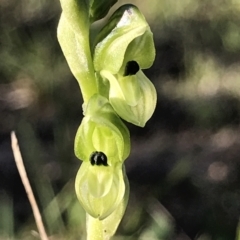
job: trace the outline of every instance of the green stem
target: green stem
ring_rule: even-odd
[[[82,93],[84,102],[88,102],[88,101],[93,94],[97,93],[97,82],[95,76],[95,72],[93,66],[92,60],[89,43],[89,34],[88,30],[84,30],[79,33],[74,32],[66,18],[64,14],[62,14],[59,22],[58,29],[58,39],[61,46],[63,52],[70,68],[73,74],[78,81],[81,88]]]
[[[104,240],[103,231],[103,227],[102,223],[99,219],[91,217],[91,216],[87,214],[87,240]]]
[[[60,19],[58,27],[58,39],[61,46],[63,52],[70,68],[73,74],[78,81],[83,95],[84,102],[88,102],[88,101],[92,95],[98,92],[97,83],[90,49],[89,40],[89,31],[90,27],[89,14],[89,1],[71,0],[60,0],[63,12]]]

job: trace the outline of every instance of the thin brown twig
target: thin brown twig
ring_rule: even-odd
[[[39,233],[41,240],[48,240],[48,236],[47,235],[43,224],[41,215],[37,204],[35,198],[29,181],[27,175],[24,165],[21,153],[19,147],[17,138],[14,131],[12,131],[11,134],[11,140],[13,153],[17,168],[19,172],[22,182],[27,194],[33,213],[35,220]]]

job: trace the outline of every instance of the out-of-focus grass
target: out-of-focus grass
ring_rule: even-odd
[[[9,237],[10,239],[13,238],[14,234],[14,219],[13,208],[13,204],[12,197],[7,195],[7,193],[2,191],[1,194],[1,205],[0,209],[1,213],[0,218],[0,227],[1,231],[0,234],[0,238],[3,237]]]
[[[222,202],[226,200],[233,208],[224,207],[229,210],[228,216],[239,211],[239,200],[234,180],[238,178],[238,172],[231,171],[228,159],[223,163],[221,159],[214,159],[204,174],[204,161],[197,163],[193,161],[200,150],[204,153],[210,149],[222,150],[236,145],[238,141],[237,134],[240,116],[240,0],[214,0],[210,1],[184,0],[154,0],[148,1],[134,0],[129,2],[136,4],[143,11],[153,31],[156,45],[156,61],[148,73],[157,88],[159,100],[157,113],[146,127],[147,131],[160,134],[142,143],[137,138],[142,132],[133,128],[133,154],[141,151],[142,155],[136,166],[146,166],[157,156],[169,148],[179,159],[170,166],[156,165],[162,172],[149,186],[141,186],[151,178],[152,172],[147,173],[147,178],[137,183],[133,181],[129,205],[125,216],[114,239],[143,239],[188,239],[181,227],[158,202],[157,198],[163,199],[175,187],[192,177],[194,164],[204,176],[202,181],[193,177],[198,188],[199,195],[203,195],[216,185]],[[43,219],[51,239],[85,239],[85,213],[76,200],[73,183],[79,164],[73,153],[73,141],[76,130],[82,116],[81,109],[82,101],[77,83],[68,68],[57,41],[56,34],[57,23],[60,15],[59,1],[20,0],[0,0],[0,129],[0,133],[6,133],[13,128],[17,129],[21,148],[27,170],[43,215]],[[18,197],[0,190],[0,239],[37,239],[35,223],[32,216],[20,224],[16,219],[18,211],[13,209]],[[211,208],[199,230],[197,240],[220,239],[228,240],[233,238],[226,226],[228,222],[223,219],[213,209],[223,205],[214,199],[205,198],[204,203],[209,201]],[[181,121],[186,122],[183,130],[199,129],[200,133],[189,134],[191,138],[162,132],[165,128],[181,130]],[[231,173],[229,182],[218,185],[213,180],[224,178],[223,169]],[[172,215],[191,215],[190,211],[183,214],[176,205]],[[174,116],[183,110],[187,117],[185,121]],[[201,138],[206,131],[213,131],[203,144]],[[179,149],[186,147],[187,154],[178,154]],[[165,101],[174,108],[169,110],[165,105]],[[198,147],[191,152],[190,144]],[[144,153],[149,163],[143,163]],[[172,163],[170,154],[165,158]],[[147,196],[139,195],[138,191],[146,193]],[[205,183],[209,187],[201,191]],[[200,218],[201,212],[192,219]],[[120,0],[118,5],[128,2]],[[189,202],[193,209],[198,207]],[[175,142],[179,142],[177,147],[173,148]],[[133,160],[135,155],[131,155],[129,160]],[[197,134],[201,140],[195,139]],[[180,202],[177,197],[174,202]],[[138,172],[139,177],[143,172]],[[131,163],[129,167],[131,174]]]

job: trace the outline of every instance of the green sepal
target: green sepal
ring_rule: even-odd
[[[90,14],[90,21],[93,22],[98,20],[102,18],[107,14],[109,10],[118,0],[91,0],[90,7],[89,16]]]
[[[125,192],[125,186],[124,177],[122,169],[122,164],[120,163],[110,166],[100,166],[96,165],[92,166],[89,160],[88,162],[83,162],[77,174],[75,184],[75,190],[78,198],[83,207],[88,214],[95,218],[99,218],[101,220],[107,217],[117,208],[124,196]],[[96,179],[101,180],[96,182]]]
[[[138,63],[141,68],[145,68],[149,67],[152,63],[154,59],[155,55],[155,51],[151,32],[149,27],[144,17],[136,6],[128,4],[121,7],[117,10],[109,20],[107,24],[100,32],[96,40],[97,43],[95,48],[94,55],[94,67],[96,71],[107,70],[114,74],[118,73],[120,69],[124,62],[125,54],[127,54],[127,59],[132,56],[127,53],[129,48],[131,53],[137,49],[138,45],[142,48],[132,55],[138,60]],[[130,60],[134,60],[133,58]],[[132,40],[137,39],[134,41]]]
[[[84,161],[88,161],[91,154],[95,151],[100,151],[106,154],[110,165],[116,162],[121,162],[125,160],[128,156],[130,152],[130,139],[129,132],[127,128],[115,112],[108,100],[100,95],[96,94],[95,93],[89,101],[84,112],[85,115],[76,134],[74,146],[75,154],[78,158]]]
[[[148,27],[144,34],[134,39],[129,45],[127,49],[124,57],[124,61],[122,67],[124,72],[124,68],[127,62],[132,60],[136,61],[139,65],[141,69],[147,69],[151,67],[154,61],[156,53],[155,49],[155,45],[153,39],[153,35],[149,27]]]
[[[81,25],[86,24],[84,25],[89,25],[89,24],[102,18],[107,14],[110,9],[118,0],[60,0],[61,6],[63,11],[66,16],[66,17],[75,30],[81,29]]]
[[[126,209],[128,203],[129,197],[129,190],[130,192],[129,182],[126,174],[124,164],[123,167],[123,176],[125,184],[125,193],[123,198],[120,202],[116,209],[106,218],[102,220],[103,231],[104,239],[108,240],[109,239],[114,235],[121,221]]]
[[[123,119],[129,122],[138,126],[143,127],[146,123],[151,117],[154,111],[156,106],[157,96],[156,89],[152,83],[145,75],[141,70],[136,73],[135,78],[137,82],[135,85],[135,89],[133,88],[127,89],[127,87],[122,87],[123,84],[121,75],[117,80],[118,75],[113,75],[109,72],[104,70],[99,73],[105,78],[108,79],[110,83],[109,100],[112,106],[119,116]],[[137,103],[134,105],[130,103],[136,102]],[[130,80],[134,76],[129,76]],[[125,77],[125,81],[129,77]],[[131,95],[131,98],[128,96]]]
[[[119,90],[121,90],[122,93],[126,102],[128,105],[133,107],[137,105],[141,96],[142,92],[140,87],[138,78],[136,74],[134,75],[126,76],[122,76],[118,74],[117,77],[117,81],[119,85],[118,91]],[[111,90],[109,97],[111,98],[112,93],[111,92],[115,90],[112,87]],[[111,84],[110,85],[111,87]]]
[[[125,193],[123,198],[120,202],[119,204],[113,212],[107,217],[102,220],[96,219],[98,218],[93,218],[92,216],[87,213],[86,216],[87,233],[88,237],[87,239],[95,239],[97,235],[99,238],[97,239],[102,239],[109,240],[115,233],[121,221],[127,206],[128,201],[129,197],[129,183],[125,172],[125,168],[123,164],[123,174],[125,186]]]

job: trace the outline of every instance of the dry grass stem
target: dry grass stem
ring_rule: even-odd
[[[41,240],[48,240],[48,236],[47,235],[43,224],[41,215],[37,204],[35,198],[29,181],[27,175],[24,165],[23,161],[19,147],[17,138],[14,131],[12,131],[11,134],[11,140],[13,153],[17,168],[19,172],[20,176],[28,197],[33,213],[35,220],[39,233]]]

